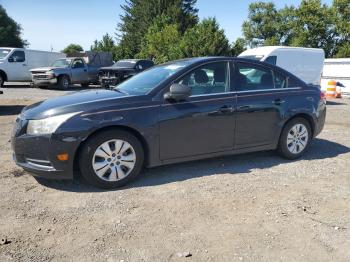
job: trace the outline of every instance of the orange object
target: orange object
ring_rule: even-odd
[[[57,159],[61,161],[67,161],[69,158],[68,154],[66,153],[64,154],[57,155]]]
[[[329,98],[336,98],[336,81],[332,80],[328,82],[327,90],[326,93],[326,97]]]

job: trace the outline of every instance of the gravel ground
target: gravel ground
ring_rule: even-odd
[[[23,106],[47,97],[63,94],[63,92],[16,87],[4,89],[5,94],[0,96],[0,241],[0,261],[240,261],[350,261],[350,173],[349,169],[350,155],[350,99],[340,99],[329,103],[327,122],[323,133],[315,140],[303,159],[296,161],[285,161],[272,152],[264,152],[199,161],[145,170],[139,180],[120,190],[108,191],[97,190],[79,181],[38,181],[15,166],[12,160],[9,140],[12,123]]]

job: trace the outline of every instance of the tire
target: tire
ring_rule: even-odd
[[[309,122],[303,118],[300,117],[293,119],[286,124],[281,134],[278,147],[278,151],[281,156],[287,159],[293,160],[301,157],[307,150],[309,146],[312,139],[312,131]]]
[[[58,79],[58,88],[61,90],[65,90],[69,89],[70,82],[68,76],[62,75],[64,76],[60,76]]]
[[[86,179],[88,183],[99,188],[112,189],[121,187],[129,183],[138,176],[142,169],[144,161],[144,150],[139,140],[134,135],[122,130],[112,129],[97,134],[86,141],[80,152],[79,165],[82,176]]]
[[[88,88],[89,87],[89,83],[82,83],[81,86],[83,88]]]
[[[0,73],[0,87],[3,87],[4,83],[4,79],[2,75]]]

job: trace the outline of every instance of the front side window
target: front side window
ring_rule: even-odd
[[[84,68],[84,64],[82,60],[80,59],[76,60],[73,62],[72,68]]]
[[[10,57],[9,60],[9,62],[25,62],[25,55],[24,51],[14,51]]]
[[[251,64],[237,63],[237,68],[238,72],[235,80],[235,84],[237,91],[250,91],[261,90],[272,89],[274,88],[274,84],[272,72],[270,69]]]
[[[192,92],[192,96],[211,94],[215,94],[227,92],[229,90],[228,63],[226,62],[217,62],[202,66],[194,70],[187,74],[175,83],[186,85],[190,87]]]

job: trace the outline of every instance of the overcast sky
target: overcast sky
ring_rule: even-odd
[[[19,23],[20,23],[23,29],[23,36],[30,44],[29,48],[41,50],[50,50],[52,46],[54,51],[59,51],[72,42],[82,45],[84,49],[89,49],[95,39],[99,39],[106,33],[114,35],[117,24],[119,20],[119,16],[122,12],[120,5],[126,1],[122,0],[21,0],[0,0],[9,15]],[[241,35],[241,26],[243,22],[247,17],[248,5],[252,2],[256,2],[251,0],[242,1],[226,0],[198,0],[197,6],[200,18],[210,17],[215,16],[226,33],[231,42]],[[282,7],[286,4],[291,4],[298,5],[301,1],[291,0],[280,0],[274,1],[278,7]],[[332,0],[325,0],[322,2],[330,4]]]

